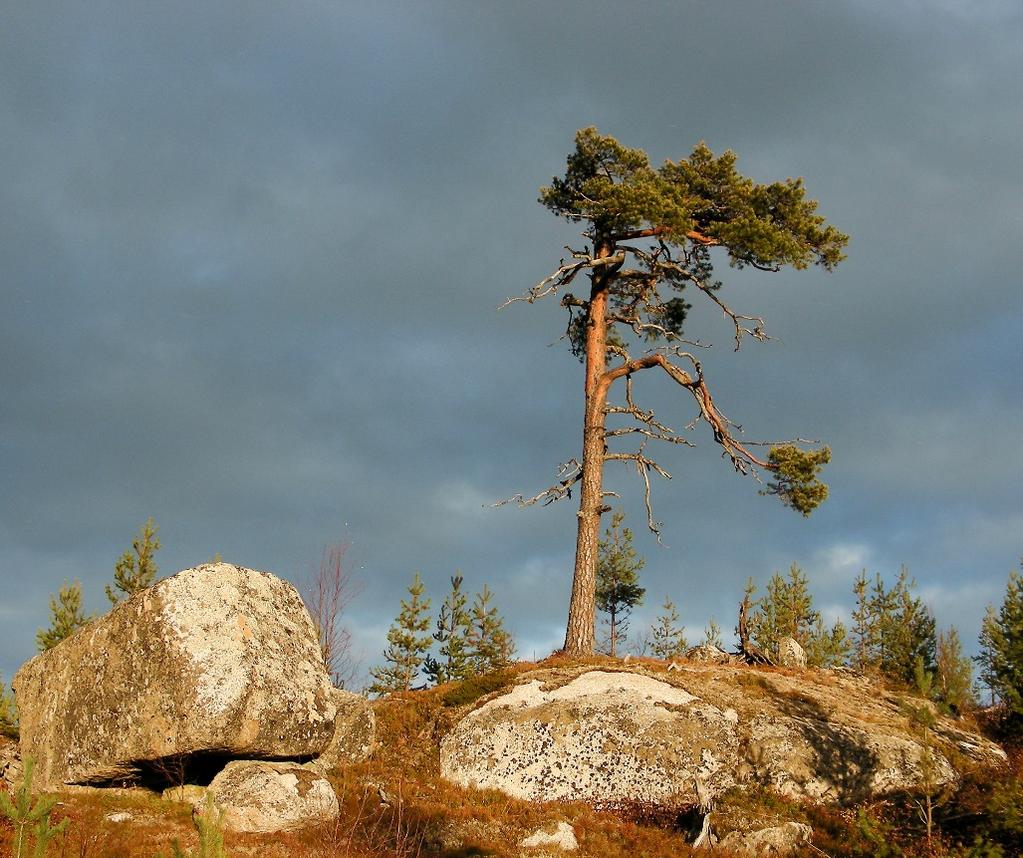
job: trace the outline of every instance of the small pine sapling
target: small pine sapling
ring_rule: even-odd
[[[436,630],[432,637],[439,643],[440,660],[430,655],[426,656],[423,670],[436,686],[452,680],[464,680],[472,674],[469,650],[470,645],[469,641],[472,623],[469,612],[466,608],[467,598],[461,588],[464,578],[456,572],[450,579],[451,589],[441,606],[436,623]]]
[[[633,534],[629,528],[623,528],[624,513],[618,511],[613,514],[611,527],[605,532],[605,538],[599,541],[599,555],[597,567],[596,604],[597,609],[609,615],[609,653],[611,657],[616,657],[618,641],[626,634],[630,614],[633,608],[641,603],[646,590],[638,585],[638,572],[645,566],[645,560],[637,556],[632,544]]]
[[[193,813],[193,823],[199,835],[198,851],[184,851],[177,840],[172,841],[170,858],[227,858],[227,854],[223,843],[225,811],[215,805],[212,794],[207,790],[203,814]],[[156,858],[163,858],[162,853],[157,853]]]
[[[424,586],[418,572],[408,588],[410,599],[401,601],[401,611],[387,634],[388,646],[384,654],[387,665],[370,669],[375,682],[369,688],[372,693],[379,694],[410,690],[430,648],[432,637],[428,634],[424,635],[430,624],[429,608],[431,599],[423,599]]]
[[[711,618],[707,626],[704,631],[704,638],[701,645],[712,647],[719,649],[723,649],[723,642],[721,636],[721,630],[715,619]]]
[[[69,826],[70,821],[66,818],[53,827],[50,823],[50,816],[58,801],[56,797],[40,796],[33,805],[32,798],[32,783],[35,761],[31,756],[25,759],[23,779],[21,783],[15,790],[13,800],[5,791],[0,791],[0,812],[11,821],[14,831],[12,847],[12,858],[23,858],[28,855],[27,851],[29,836],[33,843],[32,858],[44,858],[49,842]]]
[[[483,590],[477,593],[470,613],[471,625],[468,641],[469,645],[469,658],[474,672],[479,675],[506,667],[510,663],[515,651],[515,647],[512,637],[504,628],[504,621],[497,608],[490,603],[493,594],[485,584]]]
[[[113,587],[106,585],[105,592],[108,599],[114,607],[123,598],[128,597],[152,585],[156,580],[157,568],[154,557],[161,545],[156,533],[158,529],[150,516],[140,529],[139,535],[133,540],[132,549],[124,552],[115,565]]]
[[[37,647],[40,652],[47,651],[88,623],[93,618],[84,614],[82,610],[82,591],[80,583],[76,580],[71,583],[62,585],[57,596],[50,595],[49,605],[51,614],[51,624],[47,630],[39,629],[36,636]]]
[[[678,625],[680,618],[676,607],[669,597],[665,597],[661,614],[657,616],[650,632],[650,648],[654,657],[664,660],[668,660],[683,655],[688,646],[683,629]]]

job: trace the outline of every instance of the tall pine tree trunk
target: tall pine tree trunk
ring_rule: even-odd
[[[601,270],[593,274],[585,340],[585,403],[581,483],[575,564],[564,651],[567,655],[588,655],[593,653],[595,644],[594,617],[600,519],[605,510],[602,484],[605,448],[605,410],[607,387],[602,378],[606,370],[607,308],[609,278],[615,274]],[[603,238],[595,243],[595,258],[611,256],[612,244]]]

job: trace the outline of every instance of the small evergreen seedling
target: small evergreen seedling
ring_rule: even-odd
[[[225,812],[216,806],[211,793],[207,791],[205,799],[205,806],[203,814],[193,814],[193,823],[199,835],[199,845],[197,851],[184,851],[176,839],[171,844],[171,858],[227,858],[223,841]],[[163,858],[162,853],[157,853],[156,858]]]
[[[113,587],[107,585],[105,589],[106,596],[112,605],[117,605],[122,598],[130,596],[152,585],[155,581],[157,570],[154,556],[161,546],[159,539],[156,535],[158,529],[151,516],[141,528],[138,536],[133,542],[131,550],[126,550],[115,565]]]
[[[40,796],[33,806],[31,786],[35,761],[31,756],[25,759],[24,774],[22,782],[15,790],[13,801],[6,792],[0,791],[0,812],[10,820],[14,828],[14,836],[12,846],[12,858],[22,858],[27,855],[28,834],[33,842],[32,858],[44,858],[49,842],[68,827],[70,821],[66,818],[55,826],[50,825],[50,815],[57,803],[57,798]]]

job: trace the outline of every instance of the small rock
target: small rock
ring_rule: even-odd
[[[552,832],[550,826],[539,830],[532,835],[522,840],[519,845],[526,848],[533,848],[547,846],[554,846],[565,851],[572,851],[578,848],[578,843],[571,825],[566,822],[562,821],[557,823]]]
[[[729,834],[720,841],[720,847],[726,850],[730,850],[737,855],[753,858],[781,858],[800,854],[804,847],[811,843],[812,829],[808,824],[789,822],[780,826],[768,828],[746,833],[736,831]]]
[[[115,823],[121,823],[129,821],[133,818],[131,813],[124,811],[119,811],[108,814],[104,817],[107,821]]]
[[[793,668],[804,669],[807,667],[807,658],[804,648],[794,639],[790,637],[783,637],[779,640],[778,649],[778,659],[781,666]]]
[[[262,761],[232,761],[214,778],[209,787],[215,804],[224,811],[224,827],[237,832],[271,833],[334,820],[339,816],[339,803],[331,785],[317,772],[296,763],[278,763]]]
[[[691,661],[698,663],[721,664],[728,664],[731,660],[731,656],[723,650],[711,644],[705,643],[692,648],[686,652],[686,658]]]

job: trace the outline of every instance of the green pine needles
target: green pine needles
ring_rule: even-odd
[[[617,510],[613,515],[611,527],[605,532],[605,538],[600,541],[597,569],[596,608],[608,615],[609,635],[609,655],[614,658],[617,654],[618,644],[627,634],[631,609],[641,604],[646,590],[638,584],[638,573],[645,565],[645,560],[638,556],[633,546],[633,535],[631,529],[623,527],[624,513]]]
[[[35,761],[31,756],[25,759],[23,779],[20,785],[16,788],[12,799],[5,791],[0,790],[0,811],[12,824],[14,831],[12,850],[12,858],[24,858],[31,854],[32,858],[45,858],[49,842],[68,827],[70,822],[67,818],[55,825],[51,825],[50,817],[58,801],[56,797],[39,796],[33,804],[32,797],[32,783]],[[32,846],[31,852],[28,851],[30,842]]]
[[[140,529],[139,535],[133,540],[132,549],[124,552],[115,565],[113,586],[107,585],[105,589],[106,596],[112,605],[117,605],[120,600],[130,596],[152,585],[156,581],[157,567],[153,556],[162,546],[156,534],[158,529],[151,516]]]
[[[50,595],[49,606],[51,617],[49,629],[38,629],[36,636],[37,649],[41,652],[49,650],[87,624],[93,618],[84,614],[82,608],[82,589],[78,580],[62,585],[56,596]]]
[[[463,577],[457,573],[449,579],[451,588],[441,605],[432,635],[427,633],[431,623],[429,612],[431,600],[424,597],[425,586],[417,572],[408,590],[410,598],[401,602],[401,610],[388,633],[388,646],[384,654],[385,664],[369,671],[374,679],[368,690],[377,695],[412,690],[421,669],[429,681],[436,685],[454,681],[462,681],[503,669],[510,664],[515,652],[514,640],[504,626],[504,621],[493,601],[493,594],[487,585],[476,594],[471,605],[462,589]],[[439,644],[437,656],[431,652],[434,640]]]
[[[417,571],[407,591],[410,599],[401,601],[401,610],[387,634],[388,646],[384,654],[387,665],[371,669],[370,673],[375,680],[369,689],[371,693],[380,694],[410,690],[431,647],[432,637],[426,633],[430,625],[429,607],[430,599],[423,599],[424,585]]]
[[[688,643],[685,636],[684,630],[680,625],[680,616],[675,605],[670,598],[665,597],[661,612],[656,618],[650,630],[650,652],[657,659],[668,660],[683,656],[688,648]]]
[[[1005,707],[1012,727],[1023,732],[1023,575],[1014,571],[1009,576],[1004,601],[997,612],[990,605],[982,624],[980,639],[981,654],[976,659],[981,667],[981,677]]]
[[[205,798],[204,810],[203,814],[193,813],[193,823],[199,835],[199,842],[197,851],[184,851],[176,839],[171,844],[171,858],[227,858],[227,853],[223,844],[225,811],[215,805],[212,794],[207,791]],[[157,853],[156,858],[163,858],[162,853]]]

